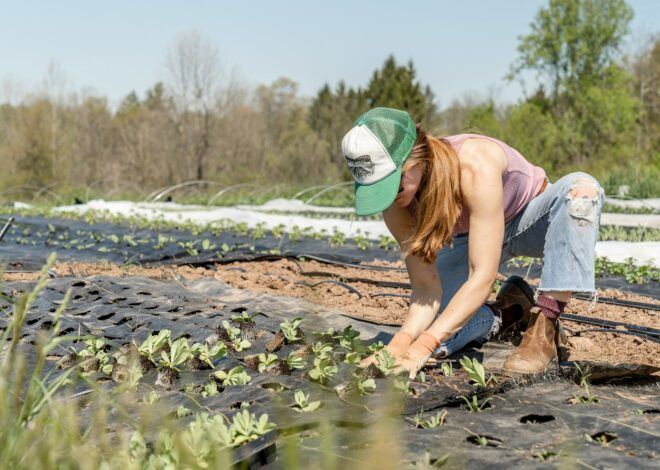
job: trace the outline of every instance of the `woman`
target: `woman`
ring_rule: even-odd
[[[406,112],[387,108],[374,108],[359,117],[342,142],[343,153],[355,179],[356,213],[361,216],[383,212],[385,223],[403,250],[412,288],[409,311],[405,321],[386,348],[413,378],[433,354],[450,355],[473,340],[482,340],[497,330],[501,320],[498,307],[485,304],[501,263],[514,256],[534,256],[544,260],[538,296],[534,302],[528,288],[514,282],[498,298],[500,307],[518,303],[526,310],[527,330],[521,343],[505,362],[505,370],[514,373],[536,373],[544,371],[556,357],[557,321],[573,291],[595,293],[594,262],[603,192],[596,180],[585,173],[572,173],[551,184],[547,182],[544,170],[529,163],[516,150],[493,138],[474,134],[463,134],[439,139],[425,133]]]

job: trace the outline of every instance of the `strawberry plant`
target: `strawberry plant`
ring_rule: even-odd
[[[243,366],[237,366],[229,370],[222,370],[214,372],[212,375],[213,378],[220,382],[223,387],[235,385],[245,385],[251,381],[251,377],[246,373]]]
[[[459,361],[461,365],[466,372],[470,380],[478,385],[485,387],[489,385],[490,382],[494,380],[493,375],[486,381],[485,375],[485,371],[481,363],[475,358],[471,359],[466,356],[462,356],[464,357]]]
[[[180,371],[180,367],[191,357],[191,351],[186,337],[182,337],[175,341],[170,343],[169,354],[165,351],[161,351],[161,359],[160,364],[163,368],[159,371],[156,383],[157,384],[169,389],[174,381],[178,376]]]
[[[228,321],[224,320],[223,319],[222,324],[228,338],[229,338],[230,344],[233,349],[238,352],[242,351],[251,347],[251,342],[241,337],[241,332],[240,328],[237,328],[230,325]]]
[[[161,349],[167,345],[170,339],[171,333],[169,330],[162,330],[155,336],[150,334],[147,338],[138,348],[139,353],[153,364],[156,362],[156,354],[161,351]]]
[[[478,413],[484,411],[490,407],[489,403],[491,399],[486,399],[480,403],[476,395],[472,395],[472,399],[470,400],[464,396],[459,397],[465,402],[465,406],[467,410],[471,413]]]
[[[310,394],[306,394],[301,390],[297,390],[294,394],[295,405],[292,407],[295,411],[300,412],[310,412],[314,411],[320,407],[321,403],[320,401],[309,401]]]
[[[278,357],[274,354],[266,354],[262,353],[258,355],[259,362],[258,367],[258,371],[262,373],[268,369],[274,366],[278,363]]]
[[[316,342],[312,347],[312,353],[319,358],[327,358],[332,354],[333,350],[332,346],[329,344],[321,342]]]
[[[302,340],[302,336],[300,333],[299,326],[302,321],[302,317],[296,317],[291,320],[286,320],[280,324],[280,330],[284,336],[288,345],[296,342]]]
[[[394,373],[398,366],[395,358],[386,350],[382,350],[376,357],[376,367],[382,374],[386,376]]]
[[[296,370],[305,368],[307,366],[307,362],[305,358],[294,352],[291,352],[285,360],[287,367],[291,370]]]
[[[316,357],[314,360],[314,364],[313,368],[308,371],[310,379],[321,384],[325,384],[329,380],[338,372],[338,368],[332,360],[332,359],[325,357]]]
[[[443,410],[427,419],[422,419],[421,412],[414,417],[411,421],[414,423],[416,428],[428,429],[432,429],[444,425],[447,413],[447,410]]]
[[[190,350],[193,357],[198,363],[193,368],[199,369],[204,368],[214,368],[213,360],[225,356],[227,353],[227,349],[224,343],[220,342],[211,347],[207,344],[196,343],[192,345]]]
[[[233,416],[231,428],[233,432],[233,437],[232,441],[233,445],[239,445],[254,440],[276,428],[276,425],[268,420],[268,414],[263,414],[257,419],[255,415],[249,413],[249,410],[244,409]]]
[[[357,374],[353,374],[354,382],[355,387],[360,394],[361,395],[367,395],[373,393],[376,389],[376,381],[372,378],[368,378],[366,379]]]

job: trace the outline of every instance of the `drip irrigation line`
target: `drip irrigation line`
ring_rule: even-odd
[[[337,285],[347,290],[352,293],[357,295],[360,300],[363,296],[358,290],[351,286],[342,282],[333,280],[326,280],[313,283],[308,283],[303,281],[299,281],[294,284],[298,285],[302,285],[307,287],[314,288],[322,284],[332,284]]]
[[[613,321],[579,315],[563,313],[560,318],[560,319],[603,327],[615,329],[618,327],[623,327],[627,330],[655,337],[660,339],[660,329],[651,328],[638,325],[621,322]],[[615,330],[616,332],[621,330]]]
[[[643,302],[631,301],[622,299],[618,299],[610,297],[597,297],[596,300],[597,303],[609,304],[617,306],[636,308],[640,309],[656,311],[660,311],[660,304],[655,304]],[[572,297],[580,300],[591,301],[593,300],[589,295],[578,293],[574,293]]]
[[[572,335],[579,336],[584,333],[600,332],[605,333],[612,333],[630,335],[643,338],[643,339],[655,342],[660,344],[660,339],[656,337],[634,331],[618,330],[614,330],[610,328],[596,328],[594,329],[588,329],[580,330],[572,332]]]

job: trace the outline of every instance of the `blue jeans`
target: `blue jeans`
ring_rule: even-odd
[[[597,181],[588,174],[578,172],[566,175],[553,184],[548,184],[545,190],[531,201],[524,209],[505,225],[504,241],[500,261],[501,266],[513,256],[530,256],[544,259],[539,290],[595,293],[595,245],[597,240],[604,193]],[[468,250],[468,237],[465,233],[454,238],[452,246],[441,249],[436,260],[443,291],[440,313],[468,278],[469,273]],[[472,341],[483,341],[499,329],[499,319],[496,319],[491,308],[483,304],[459,332],[441,344],[435,354],[442,357],[453,354]]]

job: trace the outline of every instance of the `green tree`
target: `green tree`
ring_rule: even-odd
[[[531,26],[531,32],[522,38],[518,48],[520,57],[513,67],[510,78],[519,77],[526,71],[535,72],[540,81],[539,91],[519,109],[512,108],[509,115],[517,127],[507,124],[508,140],[527,155],[534,149],[553,173],[575,169],[594,170],[625,164],[635,153],[634,130],[641,113],[639,102],[631,92],[631,77],[617,62],[619,50],[632,16],[632,10],[624,0],[550,0],[549,5],[540,9]],[[539,148],[539,144],[525,135],[534,136],[548,146]],[[539,125],[548,135],[541,137]],[[546,98],[544,91],[547,87],[549,94]]]
[[[389,56],[380,68],[374,71],[365,91],[368,107],[384,106],[408,111],[416,122],[422,122],[427,128],[436,111],[433,94],[429,86],[424,87],[416,78],[416,71],[411,60],[407,65],[398,65],[393,55]]]

